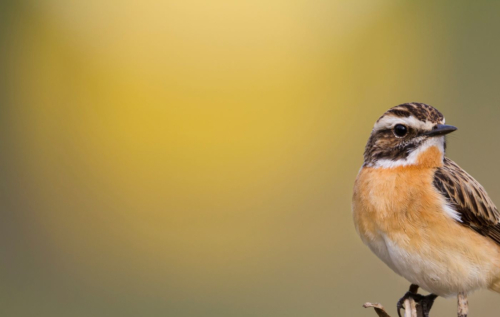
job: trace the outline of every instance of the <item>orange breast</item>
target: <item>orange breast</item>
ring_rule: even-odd
[[[422,231],[416,227],[426,227],[436,224],[441,224],[448,221],[442,210],[444,199],[433,187],[433,179],[435,168],[442,165],[442,155],[436,147],[431,147],[419,156],[417,165],[403,166],[392,168],[377,168],[365,167],[360,172],[355,183],[353,198],[353,216],[358,231],[363,240],[372,239],[380,233],[397,238],[404,234],[405,239],[411,239],[414,244],[418,244]]]
[[[420,168],[411,166],[388,169],[364,167],[360,172],[356,181],[353,198],[353,216],[358,231],[363,240],[373,238],[381,233],[391,236],[403,234],[415,243],[419,240],[420,231],[416,229],[416,224],[423,225],[430,225],[430,222],[435,222],[444,216],[441,210],[443,201],[432,185],[434,170],[427,168]]]

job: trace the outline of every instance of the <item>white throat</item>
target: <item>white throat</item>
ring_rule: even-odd
[[[379,168],[393,168],[402,166],[406,166],[417,165],[418,157],[428,149],[433,146],[438,148],[441,154],[442,158],[444,158],[444,149],[445,139],[444,135],[439,137],[433,137],[428,139],[422,143],[419,147],[409,154],[406,158],[397,160],[383,159],[378,160],[370,165],[370,167]]]

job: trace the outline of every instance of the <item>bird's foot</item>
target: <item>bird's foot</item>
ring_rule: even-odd
[[[397,303],[397,308],[398,316],[401,317],[402,317],[401,313],[401,309],[405,309],[404,302],[408,299],[410,298],[414,300],[416,304],[417,303],[421,303],[420,302],[424,296],[413,292],[412,291],[408,291]]]
[[[437,297],[437,295],[433,294],[428,295],[424,296],[420,294],[409,291],[398,301],[397,305],[397,309],[399,317],[401,317],[401,309],[405,309],[404,304],[405,301],[410,298],[414,300],[416,304],[421,306],[421,309],[424,317],[429,317],[429,313],[433,305],[434,301]]]
[[[438,296],[434,294],[430,294],[426,296],[421,297],[423,298],[422,299],[419,304],[422,308],[422,312],[424,317],[429,317],[429,313],[433,305],[435,300]]]

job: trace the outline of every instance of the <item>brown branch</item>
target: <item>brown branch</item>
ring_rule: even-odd
[[[378,315],[380,317],[390,317],[381,304],[376,303],[374,304],[368,302],[363,305],[364,308],[368,308],[373,307],[375,311]]]
[[[411,298],[405,300],[404,304],[405,308],[405,317],[419,317],[423,316],[422,310],[420,305],[417,305],[413,299]],[[374,308],[375,311],[379,317],[391,317],[385,310],[383,306],[381,304],[377,303],[372,303],[368,302],[363,305],[364,308]]]
[[[409,298],[404,301],[405,313],[405,317],[417,317],[417,310],[415,301],[411,298]]]

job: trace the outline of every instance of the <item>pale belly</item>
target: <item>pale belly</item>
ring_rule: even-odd
[[[454,295],[461,291],[470,291],[487,288],[500,273],[495,259],[498,255],[496,251],[483,247],[473,249],[459,247],[455,244],[447,246],[443,245],[439,247],[429,244],[418,251],[402,247],[382,233],[379,239],[373,240],[367,243],[370,249],[395,272],[411,282],[430,292],[444,297]],[[488,257],[487,251],[492,251],[494,257]]]

